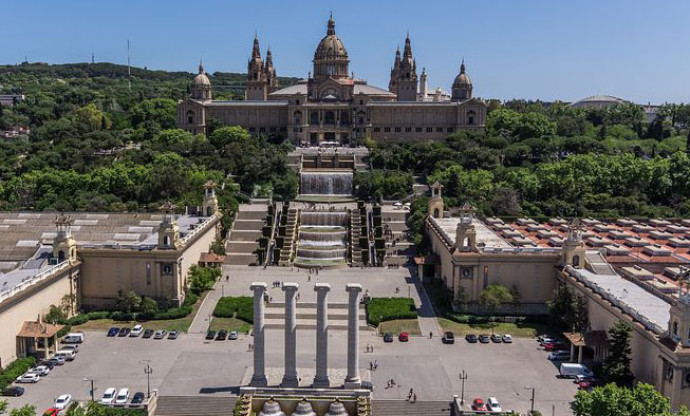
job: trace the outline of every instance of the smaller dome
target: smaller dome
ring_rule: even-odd
[[[211,84],[210,80],[206,74],[202,63],[200,63],[199,68],[199,73],[194,77],[193,82],[194,85],[203,86],[210,86]]]
[[[285,416],[285,413],[280,409],[280,404],[271,397],[269,400],[264,403],[262,411],[259,414],[259,416]]]
[[[453,83],[453,89],[465,86],[471,86],[472,84],[471,80],[467,74],[466,75],[466,70],[465,66],[464,61],[464,59],[461,65],[460,72],[460,73],[455,79]]]
[[[330,404],[329,409],[325,416],[345,416],[349,415],[343,403],[337,398]]]
[[[310,403],[305,399],[307,398],[302,398],[302,399],[298,404],[295,410],[292,414],[294,416],[317,416],[312,407],[311,403]]]

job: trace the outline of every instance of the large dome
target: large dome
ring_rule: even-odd
[[[196,86],[211,86],[211,82],[206,74],[204,69],[203,64],[200,63],[199,68],[199,73],[195,76],[193,80],[193,84]]]
[[[453,83],[453,88],[456,88],[470,86],[472,85],[471,79],[469,77],[466,73],[465,66],[464,61],[461,65],[461,71],[456,77]]]
[[[328,26],[327,35],[321,40],[316,49],[314,59],[347,59],[348,55],[345,47],[342,41],[337,36],[335,33],[335,24],[331,14],[331,16],[328,22]]]

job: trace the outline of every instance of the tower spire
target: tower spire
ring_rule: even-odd
[[[461,66],[460,68],[461,74],[465,74],[466,73],[465,62],[464,58],[463,56]]]
[[[412,56],[411,45],[411,41],[409,33],[409,31],[408,31],[405,42],[404,53],[404,57],[407,58],[411,58]]]
[[[335,23],[333,19],[333,15],[331,10],[330,16],[328,21],[327,30],[327,35],[335,35]]]
[[[252,55],[252,59],[260,58],[260,52],[259,41],[257,33],[255,31],[255,37],[253,43]]]
[[[204,68],[202,59],[200,59],[199,68],[198,66],[199,74],[201,74],[205,73],[205,69]]]

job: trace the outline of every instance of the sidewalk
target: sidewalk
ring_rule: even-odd
[[[187,332],[188,334],[199,333],[205,333],[209,327],[210,324],[209,319],[218,301],[222,296],[224,289],[222,289],[223,285],[230,282],[225,282],[224,277],[217,281],[204,299],[191,324]]]

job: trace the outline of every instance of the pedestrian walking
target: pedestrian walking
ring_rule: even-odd
[[[417,398],[416,394],[413,394],[413,401],[411,402],[416,403],[417,399]]]
[[[433,332],[430,332],[429,334],[429,338],[432,339],[433,337]]]

